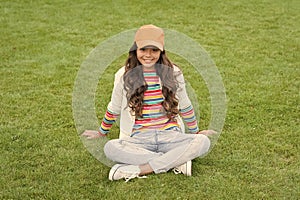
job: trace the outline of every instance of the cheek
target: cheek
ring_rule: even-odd
[[[152,54],[154,58],[159,58],[160,56],[160,52],[156,52],[158,53],[154,53]]]
[[[142,59],[139,57],[137,57],[138,61],[141,63],[142,63]]]
[[[142,56],[140,53],[137,53],[137,59],[140,60]]]
[[[155,55],[155,58],[158,60],[160,57],[160,53],[159,53]]]

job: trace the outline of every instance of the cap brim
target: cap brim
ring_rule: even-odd
[[[149,46],[149,47],[153,46],[156,47],[162,51],[164,50],[162,45],[160,43],[150,40],[144,40],[140,41],[136,41],[136,44],[138,48],[144,48]]]

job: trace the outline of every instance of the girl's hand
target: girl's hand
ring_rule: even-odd
[[[91,130],[88,130],[84,131],[81,135],[81,136],[86,137],[89,139],[93,139],[101,137],[105,137],[106,136],[105,134],[101,134],[99,131]]]
[[[207,136],[211,136],[217,134],[217,132],[213,130],[201,130],[203,131],[199,131],[195,134],[202,134]]]

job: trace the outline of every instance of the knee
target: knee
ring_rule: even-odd
[[[114,146],[115,141],[113,140],[109,140],[104,146],[104,153],[106,156],[106,157],[110,158],[114,157],[113,153],[115,152],[115,147],[114,149],[115,145]]]
[[[201,156],[207,153],[209,150],[211,144],[210,140],[207,136],[203,135],[197,135],[197,137],[195,138],[198,148],[198,156]]]

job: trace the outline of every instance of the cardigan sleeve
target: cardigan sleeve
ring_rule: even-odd
[[[178,97],[179,103],[179,109],[184,109],[191,105],[191,102],[187,94],[185,81],[184,78],[184,77],[181,71],[175,71],[175,74],[176,80],[178,84],[178,88],[176,94],[177,99]]]
[[[123,85],[123,75],[125,71],[125,67],[121,67],[123,68],[119,69],[115,75],[114,82],[114,87],[112,92],[111,99],[108,105],[108,110],[115,114],[120,114],[121,110],[123,94],[124,90]]]
[[[107,110],[104,116],[100,126],[99,128],[99,132],[103,134],[108,134],[113,124],[119,116],[121,111],[123,87],[122,81],[124,81],[122,79],[125,69],[123,66],[115,75],[114,81],[114,85],[111,97],[111,99],[107,107]]]
[[[194,109],[188,95],[186,90],[186,86],[184,77],[182,73],[177,66],[174,69],[175,76],[178,83],[178,88],[176,94],[177,99],[178,97],[179,104],[179,108],[180,114],[182,117],[188,128],[189,132],[194,133],[198,132],[199,131],[198,124],[195,114]]]

